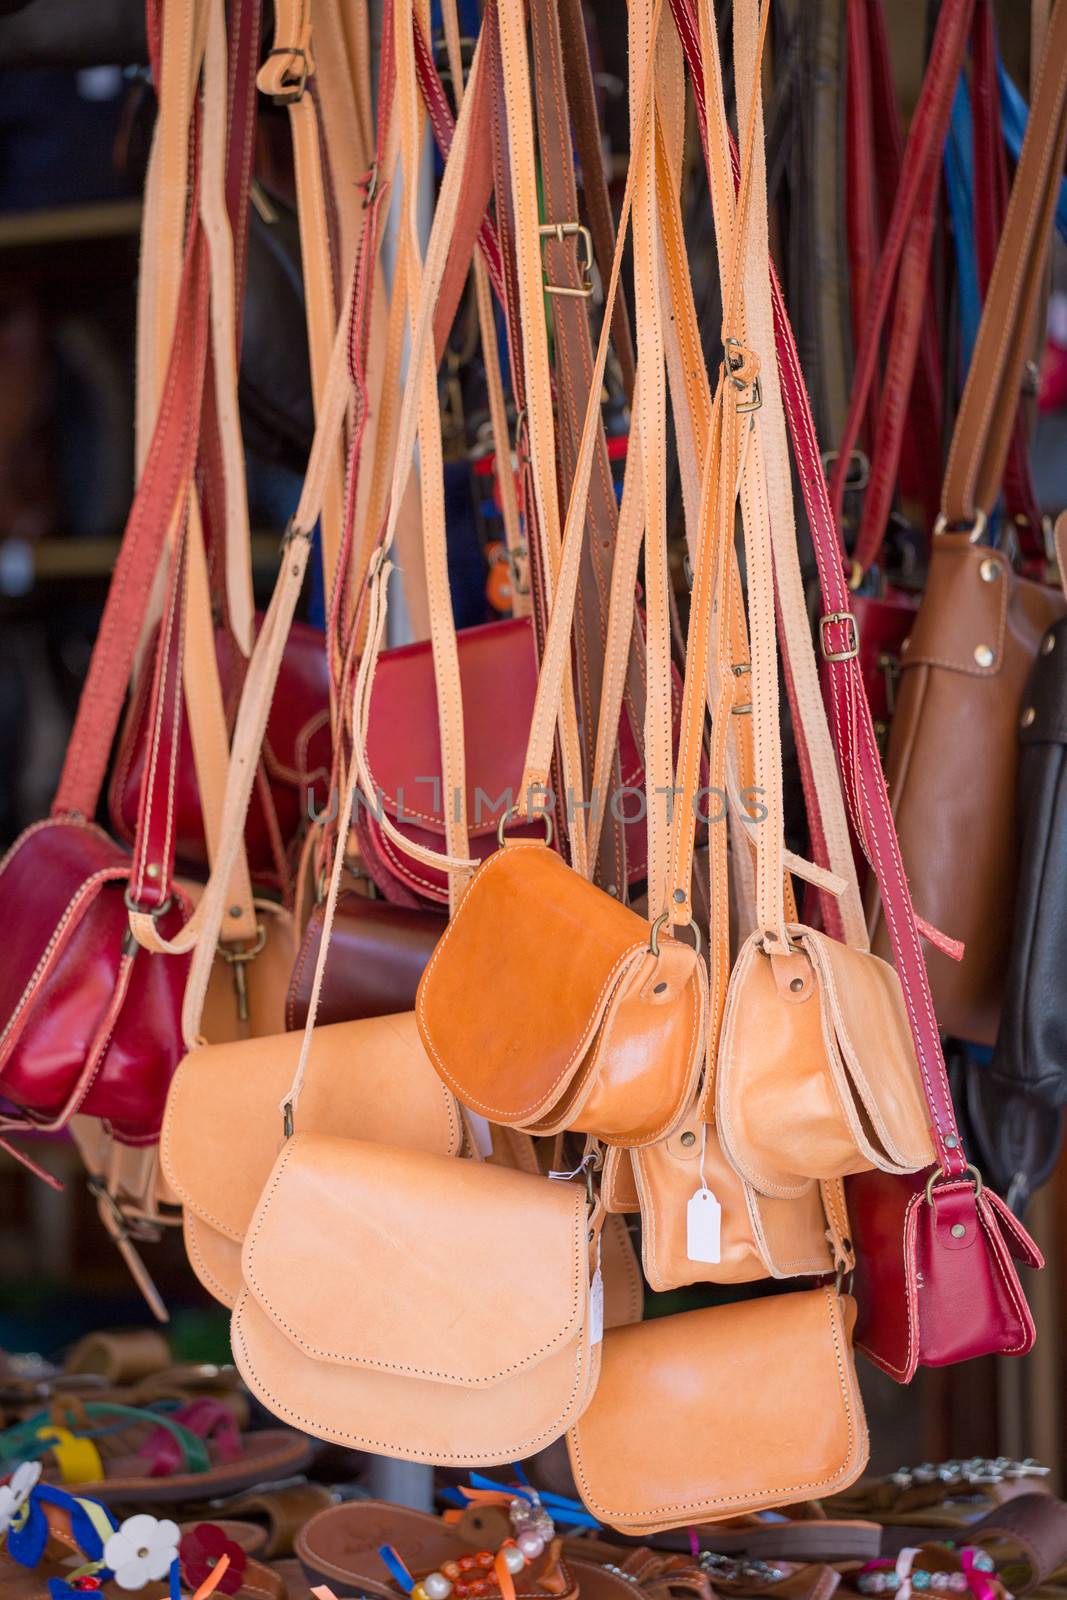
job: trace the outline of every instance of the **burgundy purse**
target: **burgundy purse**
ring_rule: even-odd
[[[379,820],[382,814],[416,844],[443,852],[445,827],[436,690],[430,643],[422,641],[381,652],[377,662],[369,706],[365,754],[376,792],[360,799],[356,832],[366,869],[387,899],[404,906],[448,906],[447,874],[409,858],[389,839]],[[520,801],[526,739],[536,698],[537,668],[533,630],[529,619],[513,619],[459,631],[457,640],[464,711],[467,801],[471,858],[484,859],[497,847],[497,824]],[[624,792],[614,803],[641,815],[625,825],[627,871],[630,884],[644,879],[647,865],[647,837],[643,819],[644,771],[625,712],[620,718],[619,751]],[[510,827],[508,835],[542,837],[541,823]]]
[[[354,891],[344,891],[339,896],[330,932],[330,950],[316,1014],[316,1023],[325,1024],[388,1015],[413,1009],[419,980],[448,921],[444,912],[398,905]],[[285,1023],[288,1030],[303,1029],[307,1020],[315,968],[322,940],[325,906],[315,905],[308,920],[286,998]]]
[[[331,761],[328,667],[322,631],[300,622],[292,624],[263,743],[263,759],[246,820],[245,843],[250,872],[255,884],[287,894],[292,881],[291,848],[310,815],[325,804]],[[109,792],[109,812],[116,835],[132,846],[139,809],[151,728],[150,683],[142,681],[128,709]],[[200,877],[208,868],[203,819],[189,728],[183,721],[174,804],[175,855],[181,869]],[[245,663],[227,628],[216,629],[216,652],[228,719],[232,723],[244,679]],[[257,634],[263,617],[256,615]]]
[[[858,659],[858,638],[806,389],[780,289],[772,268],[776,354],[800,486],[818,560],[823,609],[819,621],[819,640],[828,678],[831,727],[850,812],[880,888],[930,1114],[937,1166],[919,1178],[867,1174],[847,1181],[862,1335],[857,1342],[868,1356],[901,1381],[908,1381],[919,1364],[943,1364],[990,1354],[1026,1354],[1035,1334],[1013,1259],[1041,1266],[1042,1256],[1022,1226],[980,1184],[965,1155],[956,1121],[919,938],[940,937],[916,918],[901,859]],[[931,58],[955,81],[969,20],[970,0],[947,0],[940,10]],[[694,81],[698,120],[703,106],[702,66],[693,0],[670,0]],[[912,124],[912,137],[928,125],[939,88],[928,73]],[[888,292],[881,268],[872,299]]]

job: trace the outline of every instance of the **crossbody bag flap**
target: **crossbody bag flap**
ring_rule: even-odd
[[[291,1033],[227,1044],[197,1047],[184,1058],[172,1083],[161,1142],[164,1172],[185,1206],[232,1241],[242,1241],[277,1156],[284,1135],[280,1105],[293,1078],[303,1035]],[[300,1103],[300,1126],[369,1142],[383,1142],[448,1156],[457,1154],[463,1137],[457,1106],[428,1062],[411,1012],[316,1028]]]
[[[287,1142],[275,1166],[246,1239],[242,1265],[246,1288],[236,1304],[232,1328],[235,1359],[251,1391],[303,1429],[336,1442],[406,1459],[458,1465],[511,1462],[559,1436],[583,1409],[595,1380],[598,1348],[590,1345],[586,1198],[583,1187],[473,1162],[300,1132]]]
[[[888,964],[866,952],[853,950],[809,928],[790,926],[795,951],[787,956],[765,956],[757,933],[744,946],[731,981],[719,1057],[717,1100],[721,1138],[737,1169],[763,1194],[785,1196],[802,1194],[811,1180],[835,1178],[874,1167],[905,1172],[930,1165],[934,1157],[917,1063],[896,974]]]
[[[540,842],[517,842],[498,850],[479,870],[433,955],[421,982],[416,1007],[420,1033],[437,1070],[465,1105],[493,1121],[555,1131],[545,1123],[558,1106],[562,1124],[628,1143],[624,1122],[655,1137],[664,1136],[681,1116],[698,1062],[702,1014],[697,954],[687,945],[664,937],[658,958],[650,953],[648,923],[578,875]],[[614,1081],[612,1104],[606,1104],[597,1076]],[[597,1111],[595,1128],[580,1119],[586,1102]],[[470,1003],[482,988],[492,999],[486,1008]]]
[[[825,1496],[845,1487],[859,1476],[867,1460],[867,1434],[851,1351],[855,1304],[827,1287],[686,1312],[610,1331],[605,1337],[600,1381],[592,1403],[568,1435],[571,1464],[582,1499],[596,1518],[625,1533],[660,1530]]]

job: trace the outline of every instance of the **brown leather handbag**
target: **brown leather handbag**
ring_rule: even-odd
[[[820,1499],[853,1483],[867,1462],[868,1438],[851,1349],[855,1304],[830,1288],[820,1288],[654,1319],[605,1334],[600,1380],[593,1401],[567,1435],[571,1463],[578,1490],[591,1514],[624,1534],[635,1535],[714,1520],[806,1499]]]
[[[1066,609],[1061,591],[1020,577],[1006,552],[981,543],[1002,486],[1026,355],[1040,295],[1067,140],[1067,15],[1061,2],[1053,13],[1027,130],[953,437],[932,545],[928,586],[901,664],[901,682],[888,753],[888,778],[897,830],[916,905],[927,923],[964,942],[959,964],[929,944],[926,957],[938,1021],[949,1034],[989,1045],[995,1041],[1008,968],[1016,871],[1017,723],[1023,691],[1042,637]],[[889,950],[888,932],[878,904],[872,905],[872,940],[881,955]]]
[[[701,1064],[706,982],[703,963],[691,945],[650,932],[648,923],[572,870],[542,843],[509,842],[478,869],[420,984],[415,1014],[426,1050],[444,1081],[465,1106],[490,1120],[545,1135],[568,1129],[585,1132],[612,1144],[635,1145],[663,1137],[677,1124],[693,1095]],[[492,993],[486,1007],[470,1005],[472,987],[483,973]]]

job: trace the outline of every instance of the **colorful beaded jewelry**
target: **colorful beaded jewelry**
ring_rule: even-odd
[[[911,1562],[918,1553],[913,1547],[902,1551],[896,1562],[881,1560],[867,1563],[856,1577],[855,1583],[859,1593],[867,1595],[895,1595],[900,1600],[907,1600],[913,1591],[963,1594],[971,1591],[976,1600],[986,1600],[991,1586],[987,1580],[995,1571],[995,1563],[988,1553],[975,1546],[964,1546],[956,1552],[963,1568],[959,1571],[931,1570],[912,1567]]]
[[[543,1555],[555,1533],[555,1526],[535,1490],[524,1489],[512,1498],[508,1506],[512,1537],[504,1541],[497,1552],[478,1550],[446,1562],[419,1580],[414,1579],[392,1546],[380,1546],[379,1554],[397,1582],[411,1600],[487,1600],[499,1595],[509,1600],[514,1596],[514,1578]]]

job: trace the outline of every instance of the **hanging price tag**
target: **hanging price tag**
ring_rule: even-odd
[[[711,1190],[701,1185],[690,1199],[687,1206],[687,1255],[690,1260],[714,1264],[721,1260],[721,1205]]]
[[[604,1308],[604,1290],[602,1272],[598,1262],[590,1287],[590,1343],[594,1346],[600,1342],[603,1336]]]

